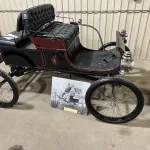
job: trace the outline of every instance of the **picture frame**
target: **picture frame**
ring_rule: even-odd
[[[88,113],[88,111],[85,102],[85,97],[87,89],[90,87],[91,83],[87,82],[79,81],[63,78],[56,77],[52,77],[52,81],[51,96],[51,105],[52,107],[67,111],[68,111],[83,115],[87,115]]]

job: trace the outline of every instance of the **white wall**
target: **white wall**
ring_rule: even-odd
[[[54,5],[56,11],[62,11],[61,16],[66,16],[74,18],[76,21],[81,18],[84,24],[89,24],[97,28],[100,32],[104,41],[104,42],[115,41],[115,31],[117,30],[126,29],[128,33],[128,42],[127,44],[134,54],[135,59],[148,60],[150,59],[150,18],[149,12],[150,8],[150,0],[136,0],[137,2],[133,0],[0,0],[0,29],[2,34],[5,34],[16,29],[16,19],[20,11],[32,6],[45,3],[50,3]],[[86,27],[82,27],[80,37],[81,35],[81,40],[83,45],[87,47],[97,49],[100,45],[97,33],[91,29],[87,29]],[[58,19],[61,21],[68,21],[65,19]]]

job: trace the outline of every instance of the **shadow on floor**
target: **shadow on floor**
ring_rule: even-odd
[[[122,124],[125,125],[129,127],[137,127],[150,128],[150,120],[146,119],[148,120],[140,119],[136,119],[128,123]]]
[[[39,75],[38,73],[34,74],[35,73],[31,74],[27,75],[29,76],[24,76],[21,78],[16,82],[18,86],[20,92],[20,96],[23,92],[29,92],[42,93],[50,95],[51,91],[52,76],[57,76],[63,78],[69,78],[69,75],[63,74],[52,73],[48,72],[45,72],[40,75],[42,76],[39,76],[36,80],[35,78]],[[81,78],[77,78],[79,77],[71,76],[73,77],[72,79],[76,80],[78,79],[82,81],[83,79]],[[85,79],[84,81],[86,81]]]
[[[8,109],[22,110],[30,110],[34,108],[33,105],[25,103],[18,102],[14,107]]]
[[[24,150],[24,148],[20,145],[15,145],[11,147],[10,146],[9,150]]]

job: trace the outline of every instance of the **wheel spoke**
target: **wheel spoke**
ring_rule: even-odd
[[[132,89],[127,86],[123,85],[120,83],[115,83],[110,82],[112,83],[107,83],[99,87],[93,91],[91,98],[91,104],[94,109],[100,114],[105,118],[105,117],[110,120],[113,121],[119,119],[117,120],[121,120],[129,116],[136,108],[138,99]]]
[[[119,116],[120,114],[120,118],[121,117],[125,116],[122,114],[122,109],[120,109],[120,108],[117,104],[117,108],[121,114],[118,113]]]
[[[129,98],[134,94],[132,94],[130,95],[126,98],[122,100],[121,101],[117,99],[116,101],[121,102],[119,103],[126,102],[130,101],[132,100],[127,98]],[[136,99],[131,99],[134,100]]]
[[[128,89],[125,91],[120,95],[119,96],[117,99],[119,99],[124,93],[128,91]]]

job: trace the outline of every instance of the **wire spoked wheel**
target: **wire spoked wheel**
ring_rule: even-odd
[[[143,96],[141,92],[134,84],[127,80],[119,78],[107,78],[105,79],[99,80],[93,83],[86,93],[86,104],[88,109],[90,113],[98,119],[105,122],[110,123],[124,123],[129,121],[133,119],[139,115],[143,108],[144,102]]]
[[[6,108],[11,107],[17,103],[19,96],[18,88],[16,84],[12,78],[4,72],[5,71],[0,70],[0,107]]]

